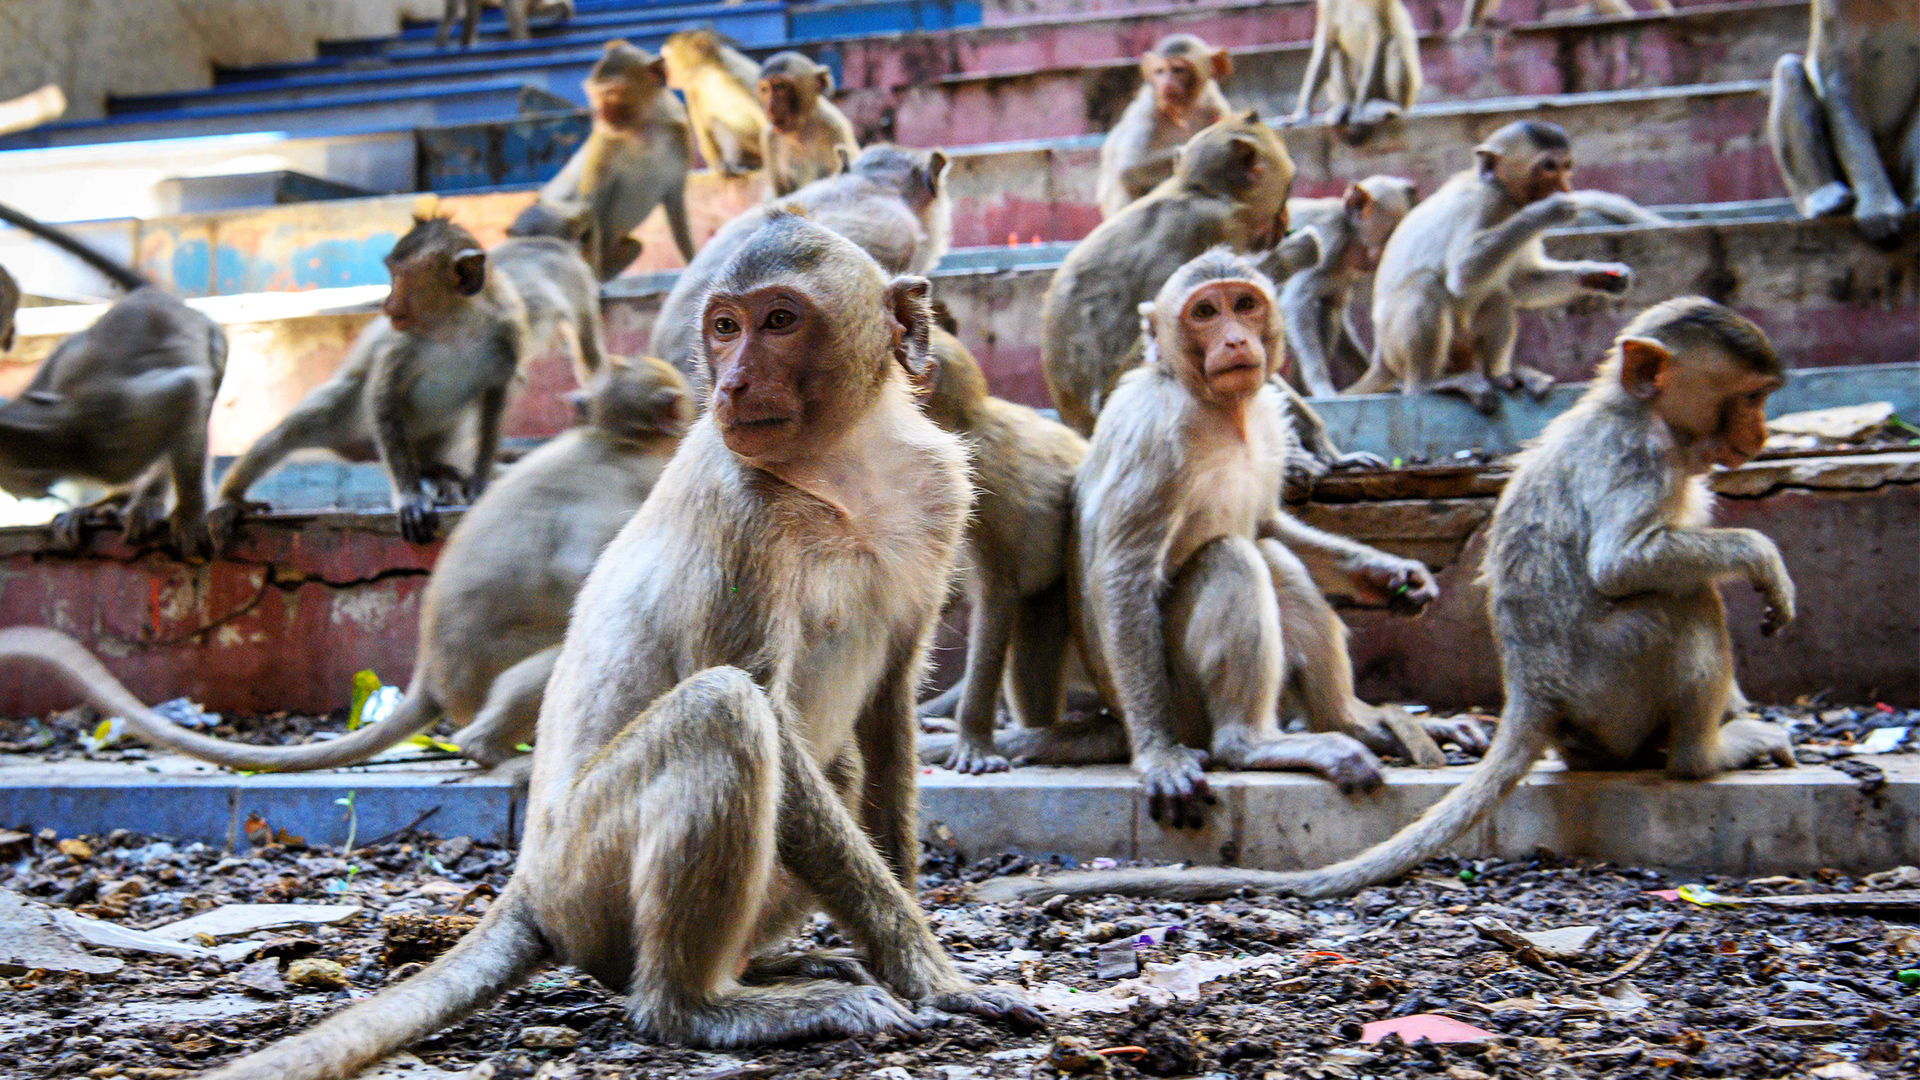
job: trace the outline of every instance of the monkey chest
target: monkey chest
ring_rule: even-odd
[[[1177,509],[1164,567],[1170,577],[1196,552],[1211,541],[1228,536],[1253,537],[1260,523],[1271,513],[1282,478],[1278,460],[1264,454],[1257,443],[1223,443],[1205,447],[1190,467]]]

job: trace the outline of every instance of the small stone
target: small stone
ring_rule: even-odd
[[[279,961],[273,957],[245,965],[236,977],[236,981],[249,993],[259,997],[274,998],[284,996],[287,992],[287,986],[279,971]]]
[[[1060,1073],[1067,1075],[1106,1075],[1110,1069],[1110,1063],[1107,1058],[1099,1054],[1093,1044],[1086,1038],[1074,1036],[1063,1036],[1055,1039],[1047,1055],[1047,1063]]]
[[[57,841],[56,849],[61,853],[77,861],[85,861],[91,859],[93,855],[92,848],[85,841],[75,838]]]
[[[347,972],[341,964],[330,960],[315,958],[305,958],[291,963],[284,976],[285,982],[291,985],[307,989],[320,990],[336,990],[346,988],[349,984]]]
[[[576,1047],[580,1040],[579,1033],[573,1028],[562,1026],[531,1026],[523,1029],[520,1038],[520,1045],[528,1049],[541,1050],[567,1050]]]

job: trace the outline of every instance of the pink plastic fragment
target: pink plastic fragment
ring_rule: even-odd
[[[1678,889],[1664,889],[1660,890],[1651,890],[1643,892],[1643,895],[1649,896],[1665,900],[1669,902],[1679,902],[1681,898]]]
[[[1361,1039],[1363,1043],[1376,1043],[1389,1034],[1396,1034],[1409,1044],[1424,1038],[1435,1044],[1484,1042],[1496,1038],[1495,1034],[1439,1014],[1415,1014],[1407,1016],[1375,1021],[1363,1025]]]

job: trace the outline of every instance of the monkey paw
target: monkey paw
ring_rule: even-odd
[[[1806,199],[1806,213],[1808,217],[1817,218],[1845,214],[1853,208],[1856,198],[1850,186],[1843,182],[1836,180],[1825,185],[1808,195]]]
[[[1797,763],[1790,738],[1784,729],[1766,721],[1755,719],[1742,719],[1729,722],[1720,728],[1721,746],[1726,757],[1720,764],[1727,769],[1755,768],[1770,762],[1781,767],[1795,767]]]
[[[1770,637],[1795,620],[1797,614],[1795,592],[1791,580],[1760,586],[1766,605],[1760,628],[1761,635]]]
[[[438,528],[438,512],[423,495],[416,494],[407,497],[397,510],[399,532],[403,538],[415,544],[427,544],[436,539]]]
[[[1011,766],[1007,758],[997,753],[990,741],[984,745],[977,745],[963,737],[956,742],[945,762],[945,767],[957,773],[975,775],[1009,770]]]
[[[1452,743],[1464,752],[1484,755],[1491,745],[1485,726],[1476,718],[1468,713],[1449,718],[1437,718],[1430,715],[1422,716],[1419,722],[1428,735],[1437,742]]]
[[[1304,762],[1307,768],[1339,787],[1344,794],[1374,790],[1384,784],[1378,757],[1358,740],[1344,734],[1328,733],[1317,737]]]
[[[207,521],[195,515],[181,515],[176,513],[168,520],[167,543],[173,554],[182,559],[203,559],[211,556],[214,551],[213,535]]]
[[[1389,462],[1378,455],[1363,451],[1355,451],[1339,454],[1331,464],[1333,470],[1364,470],[1383,469],[1389,467]]]
[[[1902,230],[1903,208],[1896,198],[1884,206],[1876,205],[1860,205],[1856,207],[1854,217],[1856,226],[1862,237],[1882,250],[1893,250],[1899,246]]]
[[[1416,561],[1380,554],[1375,559],[1355,568],[1352,579],[1362,600],[1376,606],[1383,606],[1395,614],[1413,616],[1421,614],[1438,596],[1437,584],[1425,566]]]
[[[962,1014],[992,1020],[1003,1020],[1016,1029],[1026,1031],[1046,1028],[1045,1019],[1020,991],[1011,987],[989,986],[970,986],[966,989],[932,994],[919,1003],[943,1013]]]
[[[1634,274],[1631,268],[1623,264],[1611,264],[1581,275],[1581,284],[1590,289],[1616,296],[1623,295],[1632,289]]]
[[[228,546],[237,538],[240,523],[246,516],[270,511],[269,503],[242,499],[228,499],[217,503],[207,514],[207,524],[213,543],[223,549]]]
[[[1206,752],[1186,747],[1173,747],[1145,760],[1137,760],[1135,764],[1148,795],[1150,818],[1174,828],[1200,828],[1204,823],[1204,807],[1218,804],[1203,771],[1208,759]]]

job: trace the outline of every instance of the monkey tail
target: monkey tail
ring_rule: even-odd
[[[1226,897],[1243,888],[1315,899],[1349,894],[1373,884],[1391,880],[1437,854],[1501,801],[1524,777],[1545,748],[1543,719],[1524,698],[1512,693],[1492,748],[1474,773],[1416,821],[1387,840],[1352,857],[1317,870],[1281,872],[1219,867],[1172,869],[1149,868],[1067,873],[1044,878],[1013,877],[990,879],[975,888],[975,897],[992,902],[1055,896],[1118,895],[1162,899],[1205,900]]]
[[[13,208],[0,204],[0,220],[12,225],[59,247],[85,262],[129,291],[152,284],[150,280],[129,266],[119,263],[62,230],[39,221]]]
[[[222,766],[249,771],[307,771],[355,764],[428,727],[442,714],[418,672],[395,712],[380,722],[331,741],[290,747],[260,746],[231,742],[189,731],[144,705],[81,644],[60,631],[35,627],[16,627],[0,630],[0,660],[21,659],[37,661],[53,669],[91,704],[109,714],[121,716],[139,737],[152,744]]]
[[[517,876],[471,932],[428,968],[404,982],[336,1014],[303,1033],[285,1039],[207,1075],[206,1080],[345,1080],[369,1065],[481,1007],[530,973],[550,952],[533,919]]]

